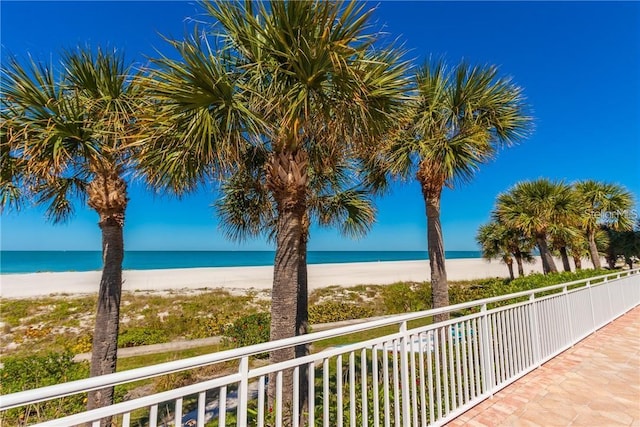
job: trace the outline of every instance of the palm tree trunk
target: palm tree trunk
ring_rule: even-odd
[[[518,250],[514,253],[514,257],[516,260],[516,262],[518,270],[518,276],[523,278],[524,274],[523,261],[522,253]]]
[[[573,255],[573,258],[576,271],[577,271],[582,269],[582,265],[581,261],[582,261],[581,257],[578,255]]]
[[[298,308],[296,320],[296,325],[297,335],[308,334],[308,287],[307,254],[308,232],[308,222],[305,217],[303,223],[303,231],[301,237],[298,276]],[[307,369],[299,369],[300,378],[299,387],[299,403],[300,425],[306,425],[306,414],[308,410],[308,386],[309,382]],[[309,348],[309,344],[305,344],[296,346],[295,351],[297,358],[310,354]]]
[[[592,262],[594,269],[601,269],[600,255],[599,254],[595,240],[595,231],[589,231],[588,233],[589,251]]]
[[[272,291],[270,340],[274,341],[295,336],[297,332],[297,321],[299,317],[298,302],[298,284],[300,276],[300,251],[302,232],[302,222],[303,212],[299,209],[279,209],[276,234],[276,249],[274,267],[274,278]],[[292,379],[292,370],[283,372],[283,394],[281,402],[290,419],[293,386]],[[270,352],[270,363],[276,363],[296,358],[295,348],[291,347]],[[269,379],[269,400],[271,408],[276,399],[275,390],[276,382],[275,375],[271,375]]]
[[[432,308],[447,307],[449,303],[447,276],[445,265],[445,259],[444,242],[441,225],[440,214],[441,189],[435,194],[425,194],[425,199],[427,219],[427,229],[428,249],[431,274],[432,298]],[[449,314],[445,313],[434,316],[434,322],[444,321],[449,319]]]
[[[119,322],[119,313],[122,285],[122,263],[124,254],[123,233],[123,226],[124,212],[118,215],[112,215],[99,222],[102,233],[103,270],[100,284],[92,349],[90,373],[92,377],[113,373],[116,369]],[[89,392],[87,406],[88,410],[113,404],[114,388],[110,387]],[[102,425],[110,425],[110,419],[102,419]]]
[[[508,259],[506,262],[508,268],[509,274],[511,280],[514,280],[515,276],[514,278],[513,260],[512,259]]]
[[[558,272],[550,251],[548,248],[546,240],[546,235],[542,234],[536,235],[536,240],[540,253],[543,265],[543,269],[545,274],[552,273]]]
[[[561,246],[559,250],[560,252],[563,265],[563,268],[565,272],[571,272],[571,268],[570,266],[568,254],[566,246]]]

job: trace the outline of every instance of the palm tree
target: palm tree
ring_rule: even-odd
[[[577,229],[570,223],[564,224],[554,224],[549,231],[552,250],[553,249],[559,252],[563,267],[564,272],[570,272],[571,268],[569,260],[570,244],[578,233]],[[568,221],[574,223],[573,219]]]
[[[533,246],[530,239],[526,238],[519,230],[509,228],[495,219],[479,228],[476,238],[481,247],[483,255],[486,259],[490,259],[501,258],[507,265],[509,270],[510,278],[514,280],[513,263],[514,258],[518,269],[518,276],[521,277],[525,276],[523,262],[532,262],[533,259],[530,253]]]
[[[588,241],[585,236],[581,233],[577,233],[570,238],[568,242],[568,246],[570,254],[574,262],[575,270],[582,270],[582,262],[583,258],[589,257],[589,246]]]
[[[611,183],[605,183],[593,180],[585,180],[575,183],[573,187],[582,209],[580,216],[580,225],[587,237],[589,244],[589,250],[592,262],[595,269],[601,268],[600,255],[597,248],[595,236],[600,224],[604,224],[615,230],[630,230],[633,226],[633,217],[629,214],[633,205],[633,197],[624,187]]]
[[[137,87],[130,78],[130,67],[126,66],[122,55],[98,49],[94,52],[87,48],[63,53],[61,64],[62,74],[58,80],[52,67],[31,61],[26,67],[13,58],[3,70],[2,95],[4,101],[3,116],[7,118],[7,152],[3,147],[3,156],[12,153],[24,166],[19,177],[29,195],[34,196],[36,204],[47,204],[46,215],[53,222],[65,221],[74,213],[74,200],[86,201],[89,206],[98,213],[102,239],[103,269],[100,283],[92,350],[90,374],[94,376],[112,373],[116,369],[119,314],[122,281],[123,229],[128,198],[125,176],[129,163],[128,139],[139,102]],[[113,388],[89,392],[88,409],[113,403]],[[6,165],[3,161],[3,189],[8,181],[4,175]]]
[[[18,154],[12,148],[10,143],[9,126],[9,119],[2,114],[2,121],[0,125],[0,214],[7,209],[12,209],[19,210],[24,203],[25,196],[24,191],[24,186],[25,174],[24,163]]]
[[[508,226],[518,229],[535,240],[541,256],[545,273],[558,272],[548,246],[548,240],[551,232],[570,223],[576,214],[577,207],[569,186],[561,182],[553,182],[547,179],[540,179],[535,181],[525,181],[517,184],[507,192],[499,195],[496,204],[495,216]]]
[[[310,226],[313,222],[323,227],[337,227],[343,235],[356,238],[365,234],[374,222],[375,212],[367,190],[360,187],[359,181],[354,175],[348,162],[339,162],[334,169],[326,170],[309,169],[308,210],[303,222],[303,230],[300,246],[298,285],[298,310],[296,324],[300,335],[308,332],[307,244],[309,239]],[[276,232],[276,203],[266,189],[265,153],[258,153],[254,151],[245,155],[245,160],[231,178],[224,182],[221,189],[222,196],[216,203],[222,226],[229,239],[239,241],[265,234],[272,241]],[[300,372],[299,396],[300,413],[305,413],[307,382],[306,372]],[[307,345],[296,346],[296,357],[302,357],[310,353]],[[319,144],[311,157],[326,155]],[[320,163],[312,160],[311,165]]]
[[[272,200],[276,248],[272,296],[271,339],[287,338],[298,334],[299,306],[297,291],[305,251],[304,244],[309,216],[311,172],[335,169],[337,164],[374,153],[381,143],[381,137],[393,123],[393,116],[402,111],[408,82],[405,76],[406,65],[397,50],[373,46],[378,36],[368,32],[371,13],[364,5],[316,1],[307,2],[273,2],[268,6],[261,2],[233,3],[203,2],[207,13],[216,20],[218,50],[213,50],[203,36],[194,37],[183,42],[173,42],[181,57],[180,61],[164,57],[154,62],[158,68],[148,86],[148,92],[156,106],[149,132],[149,142],[139,158],[152,184],[183,192],[211,178],[232,175],[248,152],[258,152],[264,156],[264,179],[259,181],[259,192]],[[293,349],[273,351],[270,357],[275,362],[293,358]]]
[[[479,228],[476,237],[476,241],[480,244],[483,257],[489,260],[494,259],[500,259],[507,265],[509,273],[510,279],[514,280],[513,259],[509,250],[507,247],[507,229],[496,222],[489,222]]]
[[[522,89],[514,84],[507,78],[499,77],[497,68],[493,66],[472,66],[462,63],[450,70],[443,61],[422,67],[416,75],[417,99],[412,109],[412,118],[406,126],[405,137],[397,138],[390,146],[390,172],[407,177],[414,171],[421,187],[426,209],[428,228],[427,234],[434,308],[446,306],[449,302],[444,250],[444,242],[440,220],[440,203],[442,190],[446,186],[452,188],[458,183],[470,181],[481,165],[493,159],[500,148],[510,146],[526,136],[531,126],[531,118],[526,115]],[[445,314],[438,319],[448,318]]]

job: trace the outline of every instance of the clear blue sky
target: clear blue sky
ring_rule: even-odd
[[[588,178],[621,183],[638,197],[640,190],[640,2],[381,2],[376,13],[377,24],[406,44],[419,64],[431,55],[444,56],[451,64],[464,58],[472,62],[495,64],[524,88],[535,115],[536,133],[520,145],[502,152],[494,162],[485,166],[472,183],[444,192],[442,204],[442,218],[446,250],[477,250],[474,238],[478,226],[488,220],[496,195],[520,180],[547,177],[569,181]],[[24,59],[28,53],[41,60],[55,60],[60,49],[89,44],[122,48],[131,62],[141,62],[157,50],[171,52],[159,34],[179,38],[190,28],[189,17],[199,18],[200,10],[194,2],[147,1],[143,2],[40,2],[3,0],[0,4],[2,59],[12,53]],[[219,231],[211,204],[217,196],[208,190],[177,200],[150,194],[135,184],[130,190],[131,199],[126,218],[125,247],[129,250],[268,250],[273,248],[265,241],[251,241],[240,245],[226,241]],[[415,183],[396,183],[391,194],[377,201],[378,221],[368,236],[356,241],[341,237],[333,230],[312,230],[310,250],[426,250],[426,223],[421,193]],[[4,214],[1,219],[1,246],[3,250],[100,250],[100,235],[95,212],[79,205],[76,216],[67,224],[53,225],[44,222],[42,210],[31,208],[16,214]]]

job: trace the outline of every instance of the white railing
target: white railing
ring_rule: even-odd
[[[39,424],[43,426],[68,426],[89,423],[98,426],[103,418],[112,416],[117,425],[180,425],[297,426],[301,424],[324,426],[438,426],[444,424],[534,369],[640,303],[640,268],[603,276],[416,313],[402,315],[268,343],[226,351],[8,395],[0,396],[0,411],[90,391],[211,365],[232,365],[233,372],[213,379]],[[264,366],[255,363],[254,355],[304,344],[322,347],[322,340],[377,330],[379,336],[352,344],[325,349],[306,356]],[[446,312],[453,314],[451,320],[431,325],[432,316]],[[270,377],[275,382],[274,395],[269,398],[267,391]],[[292,390],[288,390],[286,371],[293,374]],[[300,387],[301,377],[311,378],[310,387]],[[396,328],[396,332],[383,329]]]

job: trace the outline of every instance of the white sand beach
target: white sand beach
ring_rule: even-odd
[[[152,291],[213,288],[223,288],[231,290],[270,289],[273,277],[273,266],[263,267],[227,267],[150,270],[126,270],[123,274],[124,282],[123,291]],[[400,281],[424,281],[429,279],[430,272],[428,261],[394,261],[392,262],[375,262],[332,264],[317,264],[309,265],[309,286],[311,290],[332,285],[343,286],[352,286],[362,284],[388,284]],[[91,272],[61,272],[18,274],[0,274],[0,298],[22,298],[44,296],[55,294],[87,294],[97,292],[100,275],[99,271]],[[493,277],[509,277],[506,265],[497,261],[488,262],[482,259],[453,259],[447,261],[448,280],[464,280]],[[534,264],[525,264],[525,273],[542,272],[541,260],[537,258]]]

